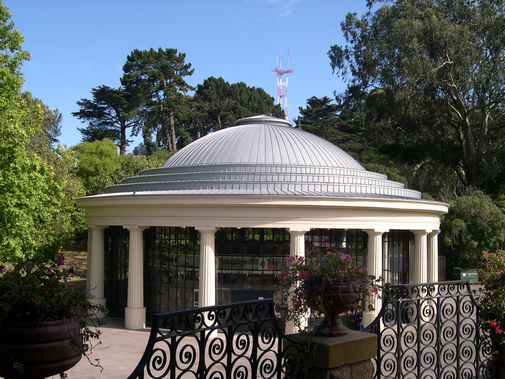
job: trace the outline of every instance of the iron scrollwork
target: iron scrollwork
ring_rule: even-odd
[[[274,312],[273,299],[262,300],[158,314],[153,315],[151,334],[143,357],[129,379],[149,377],[154,378],[190,378],[229,379],[258,378],[298,378],[303,376],[300,361],[300,348],[298,344],[287,339],[278,324]]]
[[[431,379],[442,378],[446,379],[467,378],[494,378],[495,369],[491,353],[491,345],[489,337],[483,330],[479,322],[478,309],[468,282],[457,281],[437,283],[391,286],[384,297],[382,308],[377,318],[365,331],[378,334],[378,354],[374,362],[374,378],[416,378]]]

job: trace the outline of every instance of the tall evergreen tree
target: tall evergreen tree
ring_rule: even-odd
[[[341,26],[348,44],[344,46],[333,45],[329,52],[332,67],[337,74],[348,77],[351,84],[374,95],[367,104],[369,126],[389,143],[390,153],[417,166],[417,170],[421,172],[424,165],[433,166],[435,161],[444,168],[449,167],[460,182],[467,186],[491,186],[484,174],[493,164],[505,141],[504,122],[505,78],[502,74],[505,70],[505,9],[502,0],[453,1],[437,0],[397,0],[382,6],[374,12],[369,12],[360,19],[354,14],[348,14]],[[382,4],[383,0],[369,2]],[[500,165],[503,174],[504,166]]]
[[[186,99],[184,95],[187,91],[194,89],[185,81],[185,76],[191,76],[194,71],[189,63],[185,63],[185,54],[179,52],[175,49],[168,48],[164,50],[160,48],[156,50],[152,49],[141,51],[137,49],[132,51],[123,67],[124,74],[121,81],[129,93],[131,93],[142,106],[144,121],[144,134],[155,134],[160,131],[161,145],[170,150],[176,150],[177,142],[175,118],[181,107],[185,106]]]
[[[138,107],[133,96],[127,93],[124,88],[116,89],[104,85],[91,89],[92,95],[92,100],[82,99],[76,103],[80,106],[79,112],[74,112],[71,114],[89,125],[85,128],[78,128],[83,137],[83,141],[91,142],[107,138],[115,142],[118,146],[120,151],[120,155],[125,155],[127,146],[131,141],[127,140],[127,129],[131,129],[130,136],[137,135],[141,125]]]
[[[199,127],[198,132],[199,136],[228,127],[233,126],[238,119],[262,114],[283,118],[286,116],[280,106],[275,104],[275,99],[266,93],[262,88],[250,87],[242,82],[231,84],[222,78],[210,77],[204,80],[203,84],[198,85],[193,98],[193,105],[196,112],[195,119],[195,123]]]

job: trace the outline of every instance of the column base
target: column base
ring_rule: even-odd
[[[90,303],[96,305],[100,305],[104,307],[105,309],[106,305],[106,298],[93,298],[89,300]],[[104,318],[106,315],[107,314],[101,311],[98,311],[94,313],[97,318]]]
[[[140,329],[144,329],[145,327],[146,311],[146,307],[138,308],[131,308],[125,307],[125,329],[132,330]]]

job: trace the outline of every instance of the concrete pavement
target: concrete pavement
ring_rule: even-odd
[[[137,365],[142,356],[150,334],[150,329],[146,329],[137,331],[127,330],[124,327],[124,319],[117,318],[105,317],[106,324],[102,327],[101,344],[94,348],[90,357],[91,361],[98,359],[103,367],[103,371],[91,365],[84,356],[79,363],[67,372],[69,379],[126,379]],[[52,379],[58,379],[59,375],[50,377]]]

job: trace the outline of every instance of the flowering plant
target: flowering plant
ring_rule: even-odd
[[[351,286],[354,296],[344,298],[350,301],[348,305],[355,313],[362,311],[366,300],[373,295],[378,295],[380,286],[380,279],[367,275],[366,268],[358,264],[349,254],[343,253],[325,243],[322,248],[315,247],[304,257],[290,256],[286,257],[286,269],[278,274],[279,287],[284,291],[284,302],[276,307],[286,322],[292,322],[300,330],[304,329],[304,325],[309,309],[318,314],[328,314],[330,304],[324,300],[325,295],[332,291],[334,284],[345,284]],[[374,310],[373,305],[369,303],[367,310]]]
[[[70,343],[77,352],[87,357],[91,364],[100,367],[99,363],[90,362],[89,355],[93,347],[100,343],[100,331],[98,327],[104,323],[96,318],[96,313],[106,311],[103,307],[91,303],[89,293],[72,289],[67,283],[73,273],[73,268],[64,268],[64,256],[60,253],[53,259],[39,257],[29,261],[17,261],[8,263],[8,267],[0,265],[0,333],[17,323],[42,323],[48,321],[64,320],[73,318],[79,322],[79,334],[71,338]],[[22,362],[13,362],[13,365],[22,371]]]
[[[505,255],[505,251],[501,251],[493,254],[486,251],[484,253],[484,261],[481,267],[478,271],[479,275],[479,279],[482,285],[477,294],[476,298],[479,304],[481,311],[481,322],[490,332],[492,341],[496,344],[505,344]]]

